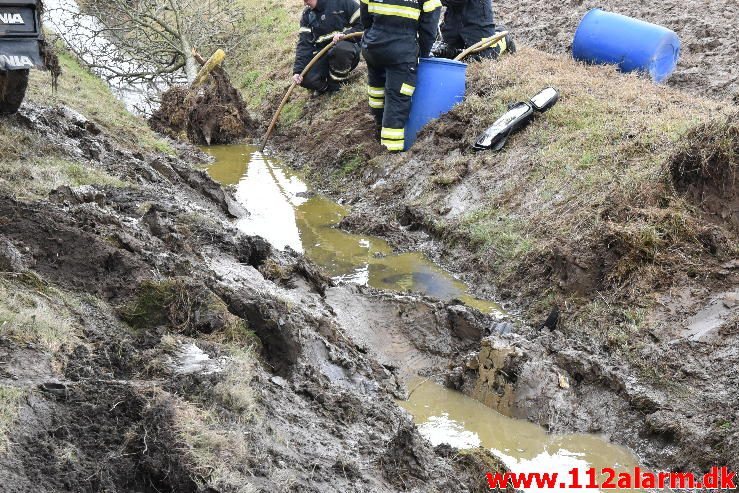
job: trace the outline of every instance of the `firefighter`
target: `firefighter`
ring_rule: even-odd
[[[341,82],[346,80],[352,70],[358,65],[360,57],[360,49],[358,44],[352,40],[340,40],[347,34],[362,31],[358,0],[303,0],[306,7],[301,18],[295,61],[293,69],[293,82],[312,90],[319,94],[338,90]],[[314,56],[332,40],[337,42],[329,51],[326,56],[322,57],[303,78],[300,74]]]
[[[484,39],[492,36],[504,29],[496,29],[493,18],[492,0],[441,0],[446,9],[441,27],[441,32],[443,43],[433,52],[436,57],[452,58],[465,49]],[[509,35],[481,53],[476,57],[496,58],[506,51],[515,52],[515,46]]]
[[[362,40],[362,53],[368,66],[368,89],[369,105],[379,130],[381,143],[391,152],[404,151],[404,129],[410,111],[411,97],[415,89],[418,57],[428,57],[435,39],[442,5],[440,0],[385,0],[381,2],[373,0],[361,0],[361,20],[365,30]]]

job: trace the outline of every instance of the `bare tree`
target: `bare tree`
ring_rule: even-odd
[[[46,0],[49,16],[59,35],[71,49],[95,71],[107,79],[119,79],[127,82],[163,80],[170,82],[182,79],[183,72],[189,82],[195,79],[199,66],[192,53],[193,48],[208,54],[218,48],[228,51],[236,48],[240,41],[238,26],[244,16],[243,9],[234,0],[86,0],[82,5],[82,12],[74,0]]]

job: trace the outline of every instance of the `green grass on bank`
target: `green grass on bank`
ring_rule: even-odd
[[[65,105],[79,112],[98,125],[121,144],[146,151],[171,151],[167,143],[150,130],[143,119],[128,112],[122,102],[115,98],[107,84],[84,67],[67,51],[59,49],[58,53],[63,73],[59,79],[58,92],[52,92],[51,76],[46,72],[33,70],[27,96],[28,100],[45,105]]]
[[[395,171],[415,160],[428,163],[429,172],[414,175],[422,184],[423,193],[411,202],[434,217],[438,233],[452,245],[470,250],[472,262],[499,286],[526,301],[528,311],[536,320],[555,303],[565,308],[565,330],[585,334],[598,346],[629,350],[649,327],[647,312],[654,308],[657,295],[686,278],[705,278],[718,263],[737,254],[736,235],[727,224],[709,220],[698,208],[675,193],[668,172],[670,161],[691,128],[713,118],[725,119],[725,111],[714,101],[652,83],[637,76],[620,74],[607,67],[587,67],[566,58],[524,48],[518,55],[468,67],[468,99],[444,119],[430,128],[437,130],[420,139],[413,154],[399,159]],[[561,90],[560,103],[513,137],[501,153],[470,152],[467,146],[503,112],[507,102],[526,100],[548,84]],[[435,175],[442,174],[452,161],[444,154],[462,152],[468,174],[459,186],[472,186],[480,195],[468,200],[459,214],[445,214],[444,206],[457,187],[432,185]],[[456,143],[444,133],[460,133]],[[715,240],[716,251],[706,244]]]
[[[84,159],[73,158],[43,135],[29,131],[11,119],[0,119],[0,190],[22,200],[32,200],[45,198],[51,190],[63,185],[76,186],[84,185],[117,186],[127,186],[124,182],[104,169]],[[52,91],[50,74],[33,69],[27,95],[27,101],[51,107],[64,105],[80,113],[93,122],[120,145],[133,151],[144,152],[158,151],[172,153],[171,146],[150,130],[144,120],[128,112],[122,103],[115,98],[106,84],[84,68],[67,51],[59,50],[60,62],[64,73],[59,79],[58,92]]]
[[[226,64],[230,72],[233,84],[242,91],[250,111],[262,118],[268,118],[273,98],[284,91],[289,86],[299,25],[300,14],[304,7],[302,2],[291,0],[236,0],[247,12],[242,24],[244,36],[242,48],[239,53],[230,54]],[[286,110],[288,115],[295,109],[295,102]]]

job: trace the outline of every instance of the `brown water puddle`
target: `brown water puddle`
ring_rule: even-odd
[[[206,168],[209,175],[222,184],[236,186],[236,199],[250,212],[249,216],[238,221],[238,227],[246,233],[260,235],[279,248],[287,246],[304,253],[334,279],[389,290],[418,292],[444,300],[455,298],[486,313],[500,313],[500,307],[495,303],[475,298],[469,294],[467,286],[429,260],[421,253],[395,253],[384,240],[372,236],[349,234],[335,227],[349,210],[321,196],[308,196],[306,184],[277,160],[260,153],[252,145],[207,146],[202,149],[217,160]]]
[[[310,196],[304,182],[277,160],[259,153],[253,146],[209,146],[203,150],[216,158],[215,162],[206,167],[208,174],[223,184],[235,186],[235,197],[251,213],[248,217],[240,219],[237,224],[244,233],[260,235],[279,248],[290,247],[305,254],[335,279],[390,290],[419,292],[442,299],[458,298],[467,304],[488,313],[500,313],[500,307],[494,303],[472,297],[466,285],[418,253],[395,254],[386,242],[376,237],[346,233],[335,227],[347,213],[347,209],[321,196]],[[526,421],[506,417],[471,398],[432,382],[419,380],[410,382],[411,398],[399,404],[413,415],[421,433],[434,444],[447,443],[459,448],[486,447],[502,458],[513,472],[557,472],[569,482],[569,470],[577,467],[585,485],[585,468],[613,467],[621,471],[630,469],[638,463],[635,457],[626,449],[614,445],[595,435],[549,435],[540,427]],[[532,488],[529,492],[542,491]],[[557,491],[569,491],[558,487]]]
[[[410,397],[408,401],[398,401],[399,405],[411,413],[421,433],[434,445],[445,443],[463,449],[481,446],[490,450],[504,461],[512,471],[518,473],[539,472],[558,473],[558,480],[571,484],[570,470],[577,468],[580,483],[584,486],[589,482],[586,470],[591,467],[598,469],[609,467],[621,472],[631,471],[639,462],[629,450],[610,443],[598,436],[585,434],[555,435],[548,434],[543,428],[527,421],[507,417],[463,394],[443,387],[431,381],[416,380],[409,385]],[[583,487],[578,489],[559,488],[553,489],[528,488],[526,492],[551,491],[583,491]],[[598,484],[606,479],[599,474]],[[606,491],[625,491],[618,489]]]

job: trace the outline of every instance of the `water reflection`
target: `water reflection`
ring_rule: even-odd
[[[472,448],[483,446],[502,459],[511,470],[516,473],[537,472],[556,473],[569,484],[571,480],[569,470],[579,468],[580,483],[587,484],[586,469],[590,467],[600,468],[611,467],[623,471],[632,469],[638,462],[631,452],[626,449],[610,443],[598,436],[582,434],[564,435],[550,435],[542,428],[530,422],[507,417],[460,393],[443,387],[433,382],[418,380],[410,384],[411,394],[408,401],[400,401],[399,405],[411,413],[421,433],[434,445],[447,443],[458,448]],[[527,492],[554,491],[547,489],[529,488]],[[556,491],[583,491],[578,489],[557,488]]]
[[[217,159],[206,169],[212,177],[223,184],[236,186],[236,199],[247,208],[251,215],[238,221],[237,226],[246,233],[260,235],[279,248],[289,247],[304,253],[334,279],[384,289],[400,291],[416,291],[444,300],[455,298],[488,313],[499,313],[499,307],[493,303],[469,296],[466,285],[432,263],[422,254],[416,252],[396,254],[384,240],[372,236],[349,234],[335,227],[347,213],[347,209],[321,196],[306,197],[307,187],[301,180],[276,160],[267,157],[250,146],[212,146],[203,149]]]

